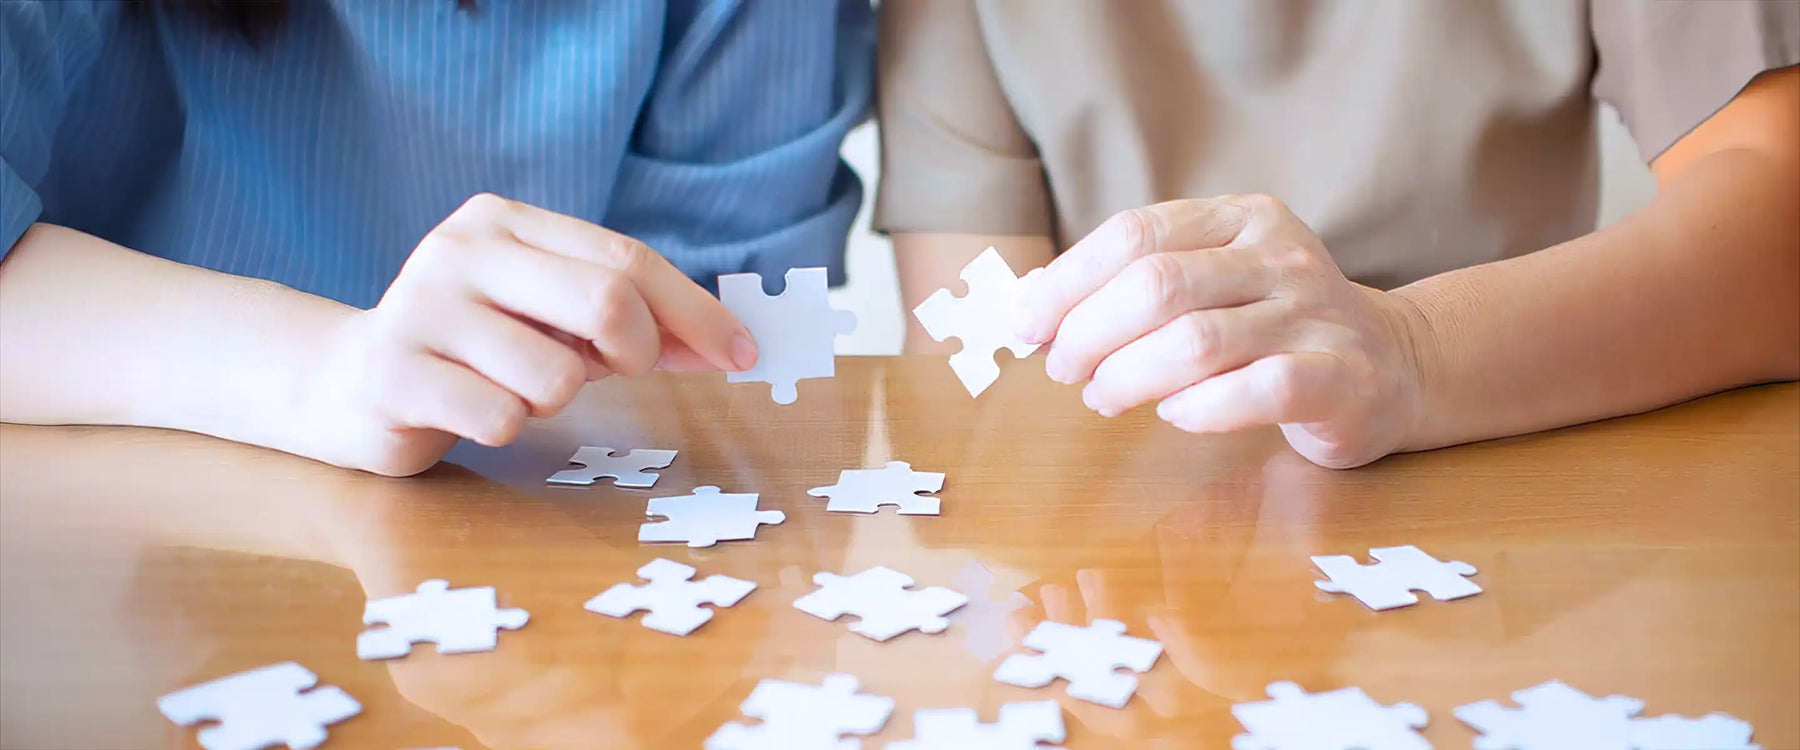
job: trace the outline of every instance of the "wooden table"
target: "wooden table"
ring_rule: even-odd
[[[814,681],[833,671],[858,675],[867,691],[897,698],[897,712],[867,749],[911,736],[915,708],[974,705],[989,722],[1002,702],[1056,698],[1065,708],[1070,748],[1224,748],[1239,729],[1228,709],[1282,679],[1316,690],[1359,685],[1384,704],[1410,700],[1431,712],[1426,736],[1439,748],[1469,748],[1474,733],[1451,717],[1453,707],[1557,678],[1593,694],[1625,693],[1645,700],[1647,714],[1726,712],[1753,722],[1766,748],[1800,748],[1800,386],[1745,389],[1635,418],[1389,460],[1355,471],[1324,471],[1294,456],[1272,430],[1196,438],[1159,424],[1146,409],[1108,421],[1081,408],[1078,390],[1048,382],[1038,361],[1013,365],[989,394],[971,402],[941,360],[841,359],[836,380],[803,381],[797,405],[777,407],[760,384],[727,386],[719,375],[606,380],[507,449],[458,448],[447,463],[413,479],[384,479],[188,434],[115,428],[0,428],[0,741],[7,748],[189,748],[194,733],[164,721],[153,701],[170,690],[269,663],[294,659],[363,702],[364,714],[332,728],[328,748],[691,748],[730,719],[759,677]],[[990,675],[1024,630],[1044,618],[1073,622],[1114,617],[1167,650],[1121,711],[1068,699],[1062,682],[1036,691],[999,684]],[[353,648],[365,599],[404,592],[428,577],[499,588],[503,604],[528,608],[532,620],[490,653],[440,657],[428,645],[395,662],[359,662]],[[878,563],[972,595],[946,632],[875,643],[791,607],[816,571],[853,572]],[[1316,593],[1310,557],[1406,543],[1477,566],[1484,595],[1374,614],[1350,598]],[[583,602],[659,555],[760,583],[758,591],[686,639],[583,611]],[[749,541],[700,550],[637,543],[645,499],[711,485],[760,495],[789,518]],[[839,470],[893,460],[948,474],[941,518],[828,514],[805,490],[834,482]],[[580,444],[681,449],[654,490],[548,487],[543,480]]]

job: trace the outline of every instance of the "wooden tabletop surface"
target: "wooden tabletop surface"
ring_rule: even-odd
[[[857,675],[865,691],[897,699],[896,713],[865,749],[911,737],[915,708],[975,706],[989,722],[1003,702],[1056,698],[1065,709],[1069,748],[1224,748],[1240,730],[1229,709],[1285,679],[1314,691],[1358,685],[1381,703],[1412,702],[1430,711],[1425,735],[1438,748],[1469,748],[1474,736],[1451,709],[1556,678],[1594,695],[1624,693],[1644,700],[1646,714],[1726,712],[1753,723],[1765,748],[1800,748],[1800,386],[1745,389],[1633,418],[1388,460],[1353,472],[1318,469],[1290,453],[1272,428],[1209,438],[1178,433],[1142,410],[1108,421],[1081,408],[1078,389],[1049,382],[1038,360],[1011,364],[993,390],[971,401],[940,359],[841,359],[835,380],[802,381],[797,405],[775,406],[763,384],[726,385],[718,374],[606,380],[504,450],[461,446],[440,466],[414,479],[385,479],[189,434],[134,429],[0,427],[0,744],[7,748],[192,748],[195,734],[160,717],[154,699],[175,689],[269,663],[295,660],[362,702],[363,714],[331,728],[327,748],[693,748],[731,719],[759,677],[816,682],[833,671]],[[1080,623],[1110,617],[1167,648],[1122,710],[1070,700],[1061,681],[1038,691],[996,683],[991,674],[1030,626],[1043,619]],[[359,662],[354,647],[366,598],[404,593],[427,578],[498,587],[502,604],[530,610],[529,625],[501,635],[495,652],[445,656],[424,645],[394,662]],[[816,571],[854,572],[878,564],[971,595],[946,632],[874,642],[792,608]],[[1308,557],[1406,544],[1477,567],[1481,596],[1375,613],[1348,597],[1319,593]],[[659,556],[759,583],[760,589],[685,639],[583,611],[583,602]],[[647,497],[683,494],[701,484],[752,493],[788,517],[753,540],[697,550],[635,541]],[[892,459],[947,474],[941,518],[827,513],[807,489],[835,482],[839,469],[878,466]],[[547,487],[545,481],[579,445],[679,448],[681,454],[652,490]]]

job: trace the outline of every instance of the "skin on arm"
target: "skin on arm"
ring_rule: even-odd
[[[904,347],[905,353],[943,355],[955,352],[961,346],[957,341],[936,342],[926,333],[910,312],[935,291],[947,287],[961,294],[962,285],[959,276],[961,269],[989,246],[995,247],[1016,273],[1022,276],[1030,270],[1047,264],[1054,258],[1054,244],[1048,236],[914,233],[892,235],[902,300],[908,323]]]
[[[1800,380],[1800,67],[1761,74],[1727,106],[1651,162],[1660,190],[1652,203],[1611,227],[1538,253],[1431,277],[1392,293],[1411,304],[1422,386],[1423,417],[1401,449],[1420,450],[1640,412],[1749,383]]]

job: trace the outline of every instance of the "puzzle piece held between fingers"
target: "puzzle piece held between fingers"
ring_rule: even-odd
[[[357,638],[357,656],[364,660],[395,658],[409,654],[414,642],[435,642],[440,655],[494,650],[497,643],[497,630],[517,629],[525,625],[530,615],[521,608],[497,608],[495,588],[491,587],[473,587],[451,590],[444,579],[432,579],[419,584],[415,593],[371,600],[365,605],[364,625],[384,624],[388,627],[364,631]]]
[[[727,373],[727,383],[767,382],[772,385],[771,395],[776,404],[791,404],[797,400],[797,382],[801,379],[834,377],[835,371],[834,337],[854,332],[857,322],[854,313],[830,307],[828,300],[828,277],[824,268],[795,268],[787,270],[785,290],[778,296],[765,295],[760,274],[748,273],[723,275],[718,278],[719,299],[748,328],[758,348],[758,363],[748,370]]]
[[[1424,709],[1406,702],[1387,707],[1377,703],[1362,690],[1354,687],[1309,694],[1293,682],[1276,682],[1266,688],[1270,700],[1239,704],[1232,707],[1232,713],[1249,733],[1233,737],[1231,750],[1431,750],[1431,746],[1416,730],[1425,726],[1428,718]]]
[[[607,447],[581,446],[568,461],[573,464],[580,464],[582,468],[566,469],[557,472],[546,480],[551,484],[581,486],[592,485],[601,477],[613,477],[615,486],[630,488],[647,488],[653,486],[660,476],[644,470],[666,468],[671,465],[678,452],[673,450],[634,449],[622,455],[614,455],[615,451]]]
[[[639,569],[636,575],[651,582],[638,587],[625,582],[617,584],[589,600],[584,606],[587,610],[613,617],[623,618],[639,610],[650,610],[641,622],[647,628],[684,637],[713,617],[713,610],[699,605],[706,603],[719,607],[732,607],[756,588],[756,583],[720,575],[713,575],[699,581],[689,581],[696,573],[695,568],[659,557]]]
[[[915,712],[915,738],[888,744],[886,750],[1061,750],[1039,744],[1064,741],[1066,734],[1061,708],[1055,700],[1033,702],[1019,702],[1004,704],[999,711],[999,720],[992,724],[980,724],[975,710],[966,708],[922,709]]]
[[[1007,658],[994,674],[996,681],[1023,687],[1042,687],[1059,676],[1069,681],[1068,694],[1072,697],[1115,708],[1121,708],[1128,702],[1138,685],[1137,676],[1115,672],[1122,667],[1140,673],[1148,671],[1160,657],[1163,647],[1159,642],[1124,635],[1125,625],[1119,621],[1098,619],[1085,628],[1051,621],[1040,622],[1025,638],[1022,645],[1044,653],[1034,655],[1016,654]]]
[[[861,740],[842,737],[848,734],[869,735],[881,730],[893,710],[894,699],[857,693],[858,679],[845,673],[825,676],[821,686],[767,679],[761,680],[741,706],[743,714],[762,719],[762,723],[754,725],[731,722],[724,725],[705,741],[704,750],[861,750]]]
[[[205,750],[254,750],[282,746],[302,750],[318,747],[328,738],[325,727],[361,713],[361,705],[338,687],[317,687],[317,676],[297,663],[284,661],[179,690],[159,698],[156,705],[166,718],[182,727],[209,720],[219,722],[198,732],[198,741]]]
[[[639,542],[683,542],[694,548],[713,546],[717,541],[754,539],[762,524],[781,524],[785,519],[785,513],[774,510],[757,510],[758,495],[754,493],[730,494],[720,492],[717,486],[703,486],[695,489],[691,495],[649,499],[645,516],[666,517],[666,521],[645,524],[640,527]]]
[[[968,294],[959,298],[946,289],[937,290],[911,311],[924,330],[936,341],[958,338],[963,347],[949,357],[950,366],[971,396],[978,396],[996,381],[1001,371],[993,356],[1000,348],[1008,349],[1016,359],[1029,356],[1041,346],[1023,341],[1012,330],[1012,309],[1020,281],[995,248],[989,247],[962,269],[959,276],[968,286]]]
[[[1412,545],[1371,549],[1370,554],[1377,564],[1362,565],[1349,555],[1315,556],[1310,559],[1331,580],[1314,582],[1317,588],[1325,592],[1350,594],[1372,610],[1383,610],[1416,604],[1419,598],[1410,591],[1423,591],[1442,602],[1481,593],[1482,588],[1465,577],[1477,574],[1475,568],[1461,561],[1441,562]]]
[[[826,572],[817,573],[812,579],[819,589],[794,601],[796,608],[825,620],[835,620],[845,614],[857,614],[861,619],[849,627],[852,631],[877,641],[884,641],[914,628],[928,634],[942,632],[948,625],[948,620],[941,616],[966,604],[969,598],[958,592],[940,586],[909,591],[914,582],[912,578],[890,568],[877,566],[848,577]]]
[[[945,474],[912,471],[908,462],[891,461],[883,469],[842,470],[838,484],[810,489],[807,494],[814,497],[830,497],[826,511],[841,512],[875,513],[881,505],[897,505],[899,515],[939,515],[940,499],[916,494],[923,492],[936,492],[942,490]]]

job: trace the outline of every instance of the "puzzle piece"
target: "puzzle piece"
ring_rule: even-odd
[[[198,732],[198,742],[208,750],[257,750],[284,745],[295,750],[308,750],[322,744],[328,736],[325,727],[359,714],[361,705],[338,687],[316,687],[317,676],[297,663],[284,661],[175,691],[158,699],[157,706],[165,717],[182,727],[209,720],[219,723]]]
[[[948,358],[951,368],[971,395],[978,396],[998,378],[1000,371],[993,354],[1001,348],[1009,349],[1015,358],[1026,358],[1040,347],[1017,338],[1012,329],[1012,308],[1019,280],[995,248],[989,247],[963,268],[959,275],[969,288],[967,294],[959,298],[946,289],[937,290],[911,312],[933,339],[940,342],[950,338],[960,339],[962,348]]]
[[[357,638],[357,655],[364,660],[396,658],[410,653],[414,642],[435,642],[440,655],[494,650],[499,629],[517,629],[525,625],[530,615],[521,608],[497,608],[495,588],[491,587],[472,587],[450,590],[446,580],[432,579],[419,584],[415,593],[371,600],[366,604],[363,621],[366,626],[385,623],[387,627],[364,631]]]
[[[877,566],[848,577],[821,571],[812,579],[820,588],[794,601],[796,608],[825,620],[835,620],[846,613],[858,615],[860,620],[849,627],[852,631],[878,641],[884,641],[912,629],[931,634],[942,632],[948,625],[948,620],[941,616],[966,604],[968,600],[964,594],[939,586],[909,591],[914,582],[912,578],[890,568]]]
[[[767,382],[772,385],[772,399],[779,404],[792,404],[797,398],[797,380],[832,377],[835,373],[834,337],[855,331],[855,314],[829,306],[827,276],[824,268],[795,268],[787,270],[785,291],[773,297],[764,294],[761,274],[748,273],[723,275],[718,278],[719,298],[749,330],[759,348],[757,365],[742,372],[727,372],[727,383]]]
[[[1431,745],[1415,731],[1427,724],[1427,712],[1418,706],[1406,703],[1386,706],[1377,703],[1359,688],[1351,687],[1309,695],[1293,682],[1275,682],[1265,689],[1271,700],[1239,704],[1232,707],[1232,713],[1249,733],[1233,737],[1231,750],[1431,750]]]
[[[1666,715],[1653,718],[1632,720],[1628,729],[1632,747],[1636,750],[1760,750],[1760,746],[1750,743],[1754,728],[1749,724],[1725,714],[1715,713],[1696,719],[1675,715]]]
[[[584,486],[593,484],[601,477],[613,477],[615,486],[630,488],[649,488],[660,478],[658,474],[646,472],[645,469],[660,469],[669,467],[677,455],[675,450],[634,449],[624,455],[613,455],[617,452],[607,447],[581,446],[570,459],[568,463],[581,464],[581,468],[558,471],[546,480],[550,484]]]
[[[1383,610],[1416,604],[1419,598],[1410,591],[1422,590],[1441,602],[1479,594],[1482,588],[1464,577],[1476,574],[1476,569],[1463,561],[1441,562],[1411,545],[1397,547],[1373,548],[1369,553],[1378,564],[1362,565],[1349,555],[1315,556],[1310,559],[1331,580],[1314,582],[1319,590],[1335,593],[1348,593],[1373,610]]]
[[[939,515],[940,498],[922,496],[916,493],[941,491],[945,477],[943,473],[913,472],[907,462],[891,461],[882,469],[843,470],[837,484],[810,489],[807,494],[814,497],[830,497],[826,511],[841,512],[875,513],[880,505],[897,505],[899,515]]]
[[[695,489],[692,495],[649,499],[645,516],[660,516],[670,520],[644,524],[640,529],[639,542],[683,542],[694,548],[713,546],[717,541],[754,539],[761,524],[779,524],[785,520],[785,513],[773,510],[757,510],[758,494],[722,494],[717,486],[703,486]]]
[[[725,724],[704,742],[704,750],[861,750],[861,740],[841,737],[848,734],[868,735],[880,730],[893,710],[894,699],[856,693],[859,684],[855,676],[834,673],[825,677],[821,686],[767,679],[761,680],[741,706],[743,714],[763,719],[762,723],[753,726],[735,722]]]
[[[1490,699],[1456,708],[1453,713],[1459,720],[1483,734],[1472,743],[1476,750],[1632,750],[1631,720],[1643,707],[1642,701],[1617,695],[1596,699],[1559,681],[1551,681],[1514,692],[1511,697],[1521,708],[1509,709]]]
[[[1164,647],[1158,642],[1124,635],[1125,625],[1119,621],[1098,619],[1085,628],[1051,621],[1040,622],[1024,639],[1022,645],[1044,653],[1038,655],[1016,654],[1007,658],[995,673],[995,679],[1004,683],[1031,688],[1042,687],[1059,676],[1069,681],[1068,694],[1072,697],[1115,708],[1123,708],[1137,688],[1137,676],[1115,672],[1122,667],[1141,673],[1149,670],[1159,658]]]
[[[885,750],[1061,750],[1057,748],[1042,746],[1040,742],[1061,742],[1067,737],[1061,709],[1056,701],[1020,702],[1005,704],[1000,708],[998,723],[980,725],[976,711],[966,708],[922,709],[915,712],[915,738],[889,744]]]
[[[652,583],[640,586],[620,582],[586,602],[585,609],[600,614],[621,618],[639,610],[650,611],[641,621],[645,627],[672,635],[685,636],[712,618],[713,611],[700,605],[708,602],[718,607],[733,606],[756,588],[756,583],[720,575],[712,575],[700,581],[689,581],[696,573],[695,568],[659,557],[639,569],[636,575]]]

